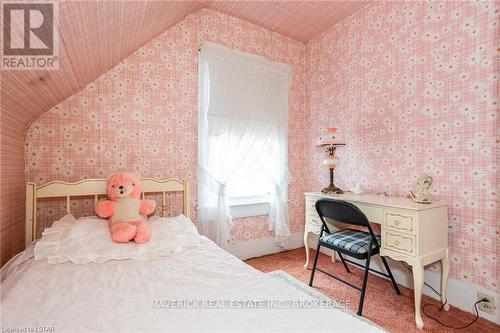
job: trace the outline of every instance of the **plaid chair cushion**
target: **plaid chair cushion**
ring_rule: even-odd
[[[368,252],[368,248],[369,242],[371,237],[369,232],[362,231],[350,229],[343,229],[334,233],[321,237],[321,242],[340,249],[344,249],[348,251],[353,253],[364,254]],[[375,235],[375,236],[380,245],[380,235]],[[377,246],[372,242],[372,250]]]

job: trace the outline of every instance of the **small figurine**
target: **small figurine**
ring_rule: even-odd
[[[357,182],[354,186],[349,189],[352,193],[356,194],[360,194],[364,192],[362,191],[361,187],[361,183],[359,182]]]
[[[418,179],[417,184],[414,190],[410,191],[410,196],[415,202],[420,203],[431,203],[432,197],[430,193],[430,189],[432,185],[433,181],[433,179],[430,175],[424,174]]]

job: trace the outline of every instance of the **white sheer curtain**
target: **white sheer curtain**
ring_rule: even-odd
[[[230,230],[233,224],[228,203],[227,184],[231,182],[242,166],[248,163],[258,163],[263,177],[273,185],[274,191],[271,196],[271,209],[268,221],[269,229],[274,231],[276,243],[287,248],[287,240],[290,235],[287,210],[288,186],[291,179],[288,166],[288,97],[291,80],[290,68],[287,64],[276,63],[258,56],[230,49],[214,43],[203,42],[199,56],[199,73],[198,194],[198,219],[202,232],[212,239],[220,246],[227,249]]]

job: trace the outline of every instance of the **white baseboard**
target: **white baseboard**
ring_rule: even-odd
[[[229,246],[229,252],[240,259],[244,260],[252,258],[280,252],[284,251],[284,249],[276,244],[273,238],[262,238],[264,239],[248,240],[250,241],[239,242],[236,244]],[[295,249],[304,246],[303,239],[303,233],[301,232],[291,234],[289,241],[289,249]]]
[[[489,290],[479,286],[468,284],[455,278],[449,277],[447,287],[447,298],[449,304],[468,312],[475,314],[473,306],[478,299],[477,294],[478,291],[487,295],[491,295],[495,297],[496,315],[491,315],[485,312],[479,311],[479,316],[495,323],[500,324],[500,293]],[[397,283],[413,290],[413,280],[412,273],[407,270],[400,262],[387,258],[388,263]],[[440,291],[440,272],[436,272],[425,270],[425,282],[432,286],[438,291]],[[385,271],[379,256],[375,256],[372,260],[370,267],[383,272]],[[424,286],[423,294],[438,300],[440,299],[429,287]],[[317,236],[310,233],[309,243],[311,248],[315,249],[317,245]],[[332,251],[322,247],[321,252],[331,256]]]

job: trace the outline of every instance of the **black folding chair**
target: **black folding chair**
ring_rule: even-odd
[[[384,257],[381,257],[383,263],[388,274],[377,271],[369,267],[371,257],[379,253],[380,247],[380,236],[374,234],[370,224],[364,213],[356,206],[350,203],[344,201],[331,199],[319,199],[316,203],[315,207],[322,222],[322,228],[319,238],[310,279],[309,286],[312,286],[315,272],[317,270],[360,291],[361,293],[357,314],[362,316],[363,305],[369,271],[373,271],[386,277],[390,278],[397,294],[401,295],[399,288],[395,281],[391,271]],[[316,267],[321,246],[331,249],[337,252],[347,272],[351,273],[346,263],[348,262],[364,269],[363,281],[361,287],[344,280],[328,272]],[[337,222],[366,227],[368,232],[359,230],[349,229],[344,229],[331,233],[325,221],[325,218],[333,219]],[[351,260],[344,258],[342,254],[358,259],[366,259],[365,266]],[[323,235],[325,231],[327,235]]]

